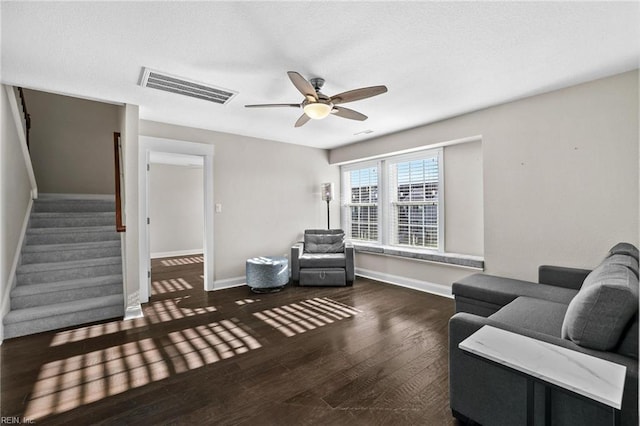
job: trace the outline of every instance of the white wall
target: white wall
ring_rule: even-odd
[[[139,294],[140,284],[139,277],[140,268],[145,267],[139,263],[139,250],[140,232],[138,224],[139,213],[141,206],[138,194],[138,183],[139,109],[137,105],[126,104],[118,109],[118,125],[120,129],[123,159],[124,177],[124,223],[126,227],[126,231],[123,236],[124,246],[123,252],[124,256],[124,289],[126,310],[125,318],[137,316],[140,311],[140,301]]]
[[[150,248],[152,258],[169,256],[190,253],[203,253],[203,232],[204,226],[203,213],[204,209],[203,186],[203,167],[193,167],[153,163],[150,165],[149,180],[149,186]]]
[[[214,168],[214,202],[222,204],[222,212],[214,215],[215,249],[215,281],[245,276],[245,259],[261,255],[289,255],[291,245],[301,239],[304,229],[326,227],[326,204],[321,200],[320,187],[321,182],[339,182],[338,166],[329,166],[327,151],[318,149],[223,133],[141,120],[140,135],[211,144],[215,145]],[[339,203],[332,203],[331,223],[339,223]]]
[[[32,127],[30,144],[34,170],[39,186],[40,192],[46,193],[114,194],[114,166],[113,133],[119,130],[119,112],[120,106],[32,90],[25,90],[25,97],[32,123]]]
[[[484,248],[483,209],[482,158],[482,145],[481,140],[444,147],[444,154],[445,234],[445,252],[458,253],[483,256]]]
[[[483,234],[486,273],[531,280],[537,280],[537,267],[542,264],[555,264],[578,267],[594,267],[613,244],[622,240],[638,244],[639,191],[638,160],[639,146],[638,70],[512,102],[407,131],[335,149],[330,152],[330,162],[334,164],[405,149],[478,135],[482,136],[482,150],[484,229]],[[453,268],[369,255],[358,255],[357,266],[373,270],[447,285],[470,272]],[[447,170],[445,184],[452,178]],[[447,206],[447,219],[452,213]]]
[[[31,198],[31,185],[25,160],[21,146],[22,142],[18,135],[19,130],[16,126],[10,109],[8,96],[3,85],[0,89],[0,122],[2,127],[1,132],[0,157],[0,304],[0,342],[3,337],[3,328],[1,319],[8,312],[9,304],[9,293],[13,284],[11,274],[15,259],[21,248],[20,244],[26,216],[28,215]]]

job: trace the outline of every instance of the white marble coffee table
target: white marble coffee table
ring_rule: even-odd
[[[549,385],[555,386],[612,408],[613,424],[618,424],[626,372],[626,367],[615,363],[565,348],[490,326],[484,326],[459,344],[459,348],[472,354],[523,374],[528,378],[528,386],[527,423],[533,424],[533,382],[537,381],[545,384],[545,404],[549,405]],[[548,405],[545,409],[545,425],[550,421],[550,408]]]

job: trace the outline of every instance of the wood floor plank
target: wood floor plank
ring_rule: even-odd
[[[418,424],[457,425],[449,410],[448,387],[447,323],[454,311],[453,300],[360,278],[349,288],[307,288],[287,286],[283,291],[271,294],[254,294],[245,286],[207,293],[203,289],[203,265],[201,255],[152,260],[152,300],[143,306],[145,317],[129,321],[107,321],[8,340],[0,348],[0,416],[22,416],[41,424],[196,424],[243,425],[400,425]]]

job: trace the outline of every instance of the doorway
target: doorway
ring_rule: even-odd
[[[150,200],[150,171],[153,163],[170,162],[195,165],[200,165],[202,172],[202,246],[204,269],[204,290],[209,291],[214,290],[213,201],[213,161],[214,149],[213,145],[152,137],[140,136],[139,167],[139,209],[140,213],[139,218],[140,286],[140,303],[147,303],[151,294],[151,251]]]

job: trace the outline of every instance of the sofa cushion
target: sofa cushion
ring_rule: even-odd
[[[456,297],[461,296],[467,299],[473,299],[501,306],[504,306],[521,296],[531,297],[561,303],[568,304],[573,298],[577,294],[577,290],[549,285],[530,282],[484,274],[475,274],[466,277],[452,284],[452,292]]]
[[[640,260],[639,255],[639,250],[633,244],[621,242],[612,247],[609,252],[609,255],[622,254],[633,256],[636,260]]]
[[[638,360],[639,332],[639,321],[638,312],[636,314],[629,322],[623,332],[619,344],[615,350],[615,352]]]
[[[344,268],[346,265],[346,258],[344,254],[340,253],[303,253],[299,258],[299,263],[301,268]]]
[[[617,345],[625,327],[638,309],[638,279],[630,269],[621,265],[603,263],[588,275],[576,297],[570,303],[562,327],[562,337],[568,339],[581,346],[599,350],[610,350]]]
[[[611,254],[601,263],[606,264],[615,264],[624,266],[628,268],[638,277],[639,275],[639,265],[638,260],[630,255],[622,254]]]
[[[530,330],[557,337],[561,337],[561,331],[563,322],[568,306],[567,304],[560,303],[528,297],[519,297],[489,317],[490,319],[513,326]]]
[[[344,252],[344,233],[326,233],[328,234],[305,233],[304,238],[304,251],[308,253],[340,253]]]

